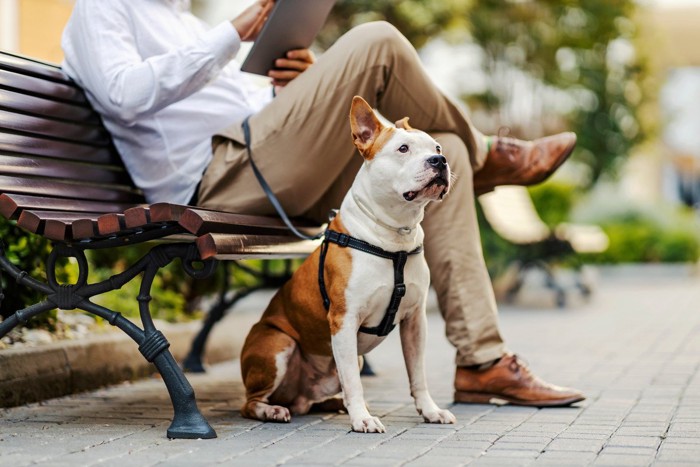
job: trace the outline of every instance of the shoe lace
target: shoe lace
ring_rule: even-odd
[[[530,366],[528,363],[525,359],[521,357],[516,354],[514,354],[512,359],[510,363],[509,364],[509,369],[514,372],[519,372],[521,368],[526,369]]]
[[[512,149],[518,147],[517,140],[510,136],[511,134],[511,129],[508,127],[500,127],[497,133],[497,137],[495,143],[494,150],[502,154],[506,153]]]

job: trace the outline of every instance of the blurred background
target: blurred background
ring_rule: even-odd
[[[551,272],[551,268],[579,270],[583,264],[678,264],[695,266],[700,255],[698,212],[700,200],[700,49],[700,0],[339,0],[314,47],[320,55],[345,30],[363,22],[384,18],[396,26],[414,43],[429,73],[444,91],[464,104],[481,132],[530,139],[561,131],[576,131],[579,143],[572,157],[549,182],[530,189],[484,195],[480,200],[483,242],[488,266],[494,280],[511,277],[504,289],[505,298],[517,291],[518,279],[512,270],[533,264]],[[60,64],[61,60],[60,35],[74,5],[72,0],[0,0],[0,49]],[[213,25],[236,16],[250,1],[191,0],[194,13]],[[165,281],[162,287],[182,287],[182,283]],[[187,309],[186,303],[176,302],[171,307]],[[250,49],[244,46],[238,60]]]

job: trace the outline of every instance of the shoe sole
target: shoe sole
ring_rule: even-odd
[[[574,396],[565,399],[549,400],[534,401],[518,399],[503,395],[492,394],[461,391],[455,391],[454,396],[454,403],[461,403],[486,404],[503,405],[510,404],[515,405],[537,407],[564,407],[584,400],[585,396]]]

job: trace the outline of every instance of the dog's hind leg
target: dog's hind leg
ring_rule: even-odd
[[[243,379],[246,389],[246,401],[241,410],[241,415],[247,418],[276,422],[289,422],[291,418],[289,409],[280,405],[270,405],[270,399],[274,392],[287,392],[281,387],[285,382],[290,362],[297,350],[296,342],[289,336],[272,327],[261,322],[252,327],[244,345],[241,358],[241,367]]]

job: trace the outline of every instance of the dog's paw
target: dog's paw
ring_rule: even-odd
[[[425,421],[429,423],[452,424],[456,423],[456,417],[448,410],[439,409],[433,412],[423,412],[422,415]]]
[[[271,405],[264,408],[264,414],[262,418],[265,421],[278,422],[285,423],[289,423],[291,419],[290,411],[286,408],[281,406],[273,406]]]
[[[386,431],[385,427],[377,417],[371,417],[361,419],[352,422],[352,427],[353,431],[357,432],[368,433],[385,433]]]

